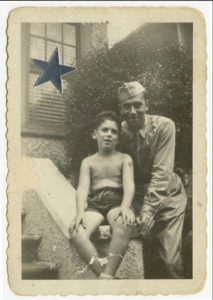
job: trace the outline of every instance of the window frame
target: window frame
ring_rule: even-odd
[[[63,46],[67,46],[72,47],[76,49],[76,64],[77,64],[79,48],[78,41],[79,43],[79,27],[77,23],[59,23],[62,25],[61,28],[62,35],[61,42],[54,41],[53,39],[47,37],[47,23],[45,23],[45,36],[43,37],[30,33],[30,23],[22,23],[21,38],[21,50],[22,56],[21,60],[21,64],[22,88],[22,95],[21,132],[22,135],[29,135],[57,137],[65,137],[68,129],[66,124],[62,127],[53,126],[49,127],[42,126],[38,124],[33,123],[30,119],[29,113],[30,97],[29,80],[30,74],[40,74],[40,70],[32,63],[30,56],[30,36],[40,38],[45,40],[45,62],[49,59],[47,56],[47,42],[50,41],[61,44],[62,48],[62,65],[64,60]],[[68,25],[75,26],[75,46],[70,44],[64,43],[63,36],[63,28],[64,24]]]

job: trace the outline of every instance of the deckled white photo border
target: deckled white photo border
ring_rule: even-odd
[[[209,132],[208,134],[208,142],[209,140]],[[210,176],[212,175],[210,174],[209,174]],[[208,126],[209,128],[209,123]],[[211,156],[210,159],[211,161]],[[182,1],[181,3],[183,3]],[[209,53],[211,53],[210,51]],[[167,3],[168,3],[168,2],[167,1]],[[176,4],[177,4],[177,3],[176,2]],[[211,106],[211,105],[210,104],[210,106]],[[208,114],[209,114],[209,113],[208,112]],[[210,117],[211,119],[211,116]],[[211,121],[210,122],[211,124]],[[211,141],[211,138],[210,139]],[[211,147],[210,146],[210,148],[211,148]],[[210,173],[211,173],[211,172],[210,171]],[[210,197],[210,199],[211,199],[211,198]],[[208,211],[209,211],[209,210],[208,209]],[[194,296],[193,295],[193,297],[194,297]],[[30,296],[30,298],[31,298],[31,297]]]

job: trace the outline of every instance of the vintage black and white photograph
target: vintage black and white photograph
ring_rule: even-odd
[[[60,294],[68,294],[69,289],[63,290],[61,283],[65,280],[71,292],[74,285],[79,286],[79,294],[102,294],[113,293],[108,287],[117,287],[115,294],[134,294],[132,285],[128,293],[128,285],[136,283],[135,294],[148,294],[145,287],[148,283],[151,293],[163,292],[160,287],[165,285],[171,293],[177,293],[169,285],[174,279],[178,287],[186,281],[184,289],[177,288],[178,293],[187,293],[187,282],[195,280],[202,282],[205,276],[205,265],[199,266],[200,278],[194,272],[199,250],[195,245],[195,230],[203,230],[203,224],[194,230],[195,221],[199,217],[193,202],[197,203],[194,186],[197,181],[195,171],[204,172],[195,166],[195,151],[198,159],[205,164],[204,153],[194,150],[194,112],[196,119],[199,112],[195,103],[194,86],[200,83],[198,78],[195,82],[195,70],[199,61],[200,71],[206,68],[202,64],[205,55],[200,58],[194,36],[202,24],[197,13],[186,10],[184,20],[180,11],[175,15],[173,10],[154,12],[150,20],[148,12],[118,8],[98,13],[98,8],[92,12],[99,18],[90,19],[91,14],[83,16],[85,11],[70,10],[70,15],[54,12],[58,16],[55,20],[51,12],[44,9],[32,11],[21,10],[17,55],[13,57],[12,41],[9,47],[11,60],[16,58],[16,68],[8,74],[18,74],[19,87],[17,94],[19,110],[15,113],[15,103],[9,98],[9,116],[16,115],[16,119],[9,128],[8,141],[12,140],[10,159],[16,158],[16,173],[11,175],[12,198],[17,188],[20,199],[18,206],[9,212],[9,222],[14,214],[19,214],[19,227],[11,226],[11,235],[15,234],[20,255],[11,258],[9,272],[16,291],[16,278],[26,286],[26,290],[20,289],[22,294],[31,295],[38,293],[54,294],[57,289],[44,288],[50,283],[62,288]],[[200,48],[204,48],[205,36],[201,29]],[[204,93],[205,75],[197,89]],[[10,35],[18,14],[18,10],[11,20]],[[14,264],[19,265],[15,277],[11,274]],[[17,138],[17,149],[12,133],[14,126]],[[205,205],[205,197],[199,199],[201,207]],[[32,279],[36,287],[29,293]],[[13,185],[13,180],[17,175],[20,179]],[[93,287],[87,288],[90,282],[94,282]],[[9,255],[16,252],[12,249]]]

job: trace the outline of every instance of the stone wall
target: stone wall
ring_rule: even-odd
[[[50,138],[44,137],[43,137],[22,136],[21,140],[21,144],[22,154],[24,156],[38,158],[48,158],[54,162],[54,163],[58,168],[65,176],[69,175],[68,165],[70,164],[70,159],[66,153],[65,147],[65,143],[63,139]]]

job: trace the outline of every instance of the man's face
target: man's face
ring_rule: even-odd
[[[129,99],[123,101],[120,106],[121,114],[123,118],[127,123],[130,129],[132,130],[136,130],[142,128],[143,128],[145,117],[145,113],[148,109],[148,106],[143,96],[143,94],[139,94],[133,98]]]

